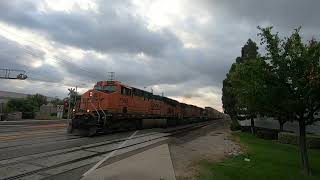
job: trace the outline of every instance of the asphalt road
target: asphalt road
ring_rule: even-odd
[[[169,132],[195,126],[196,125],[190,125],[164,129],[147,129],[136,131],[122,132],[104,135],[100,135],[93,137],[82,137],[74,135],[70,135],[66,133],[67,121],[45,124],[30,123],[10,124],[0,124],[0,179],[79,179],[84,173],[107,155],[112,152],[114,157],[164,141],[168,139]],[[129,141],[127,137],[131,137]]]
[[[278,121],[273,119],[274,118],[263,118],[259,119],[255,119],[255,126],[260,127],[274,129],[279,129],[279,125]],[[299,132],[299,127],[297,122],[286,122],[284,125],[284,130],[291,131],[297,133]],[[307,126],[307,132],[315,134],[320,135],[320,122],[316,122],[315,124]],[[242,126],[250,126],[250,120],[245,120],[243,121],[239,121]]]

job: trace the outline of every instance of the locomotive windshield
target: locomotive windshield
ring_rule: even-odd
[[[114,85],[110,86],[95,86],[95,88],[94,89],[99,91],[108,92],[106,93],[111,93],[116,91],[116,86],[112,86]]]

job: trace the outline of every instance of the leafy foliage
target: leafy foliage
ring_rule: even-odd
[[[43,95],[39,94],[34,94],[36,95],[29,95],[26,100],[31,103],[38,109],[39,109],[41,105],[46,104],[47,104],[47,97]]]
[[[40,106],[47,103],[47,98],[44,96],[40,94],[34,94],[36,95],[31,95],[24,99],[18,98],[20,99],[10,99],[7,104],[7,111],[10,112],[22,112],[22,118],[34,118],[35,113],[38,109],[39,111]]]
[[[238,112],[244,113],[250,117],[255,116],[263,111],[265,107],[266,103],[263,103],[267,101],[265,94],[268,93],[267,85],[270,78],[269,76],[270,74],[268,70],[269,68],[267,64],[263,60],[259,59],[251,59],[241,64],[237,65],[236,69],[231,75],[231,83],[233,88],[233,92],[235,93],[237,100],[237,105]]]
[[[270,63],[271,71],[274,75],[278,85],[277,87],[283,91],[285,96],[280,101],[280,110],[285,110],[285,113],[290,114],[290,117],[299,122],[299,129],[300,133],[299,140],[301,157],[304,169],[307,174],[311,174],[307,152],[306,137],[306,126],[312,124],[320,119],[314,115],[320,110],[320,43],[314,39],[312,39],[308,42],[304,43],[300,35],[300,28],[294,30],[290,37],[282,39],[279,37],[278,33],[272,33],[272,27],[262,28],[258,27],[262,33],[258,33],[261,38],[261,44],[265,45],[267,52],[265,56],[265,60]],[[274,107],[270,107],[270,109],[274,109]]]
[[[241,114],[246,116],[249,115],[244,112],[239,113],[239,105],[237,108],[238,100],[236,97],[237,95],[234,89],[231,78],[235,70],[236,72],[237,66],[238,66],[242,64],[251,59],[256,59],[259,55],[257,50],[258,50],[257,44],[250,39],[249,39],[246,44],[242,47],[241,53],[241,57],[237,57],[235,63],[233,63],[230,69],[226,79],[223,81],[222,98],[223,108],[225,113],[230,115],[232,121],[231,128],[232,130],[236,130],[240,128],[239,126],[240,126],[238,121],[240,116],[237,115]],[[251,124],[252,129],[252,133],[254,128],[254,123],[253,120]]]
[[[49,102],[56,106],[59,105],[63,105],[64,103],[64,101],[58,98],[56,98],[52,100]]]
[[[224,108],[230,108],[226,112],[231,112],[235,114],[244,114],[251,117],[251,124],[254,124],[253,117],[258,114],[265,115],[279,119],[280,125],[280,130],[285,121],[298,121],[300,134],[299,139],[301,156],[305,172],[310,174],[306,142],[306,126],[312,124],[320,119],[316,115],[317,111],[320,111],[320,42],[314,39],[312,39],[305,44],[300,35],[300,28],[296,29],[289,37],[284,38],[280,38],[278,33],[272,33],[272,27],[263,28],[257,27],[260,31],[261,43],[265,48],[266,54],[260,57],[254,44],[250,39],[242,49],[242,56],[237,58],[236,64],[233,64],[224,82],[223,97]]]
[[[306,44],[304,44],[299,33],[300,29],[295,29],[294,33],[289,38],[281,39],[279,38],[278,33],[274,34],[271,33],[272,27],[266,28],[259,28],[261,31],[260,35],[262,39],[262,44],[265,44],[267,53],[265,59],[270,62],[270,66],[272,71],[276,77],[278,82],[278,86],[283,90],[283,94],[282,103],[287,105],[287,111],[290,113],[294,113],[297,119],[303,121],[307,124],[311,124],[318,120],[314,115],[320,108],[320,59],[320,43],[313,39]]]
[[[225,113],[230,115],[231,119],[234,120],[236,119],[237,112],[236,108],[237,100],[235,96],[236,96],[232,87],[231,80],[231,75],[235,70],[238,65],[245,62],[246,60],[250,59],[254,59],[259,56],[258,55],[258,48],[255,42],[254,42],[250,39],[249,39],[242,49],[241,53],[241,57],[237,57],[236,59],[236,63],[233,63],[226,78],[223,82],[222,96],[223,108]]]
[[[14,112],[18,111],[23,112],[30,112],[35,110],[36,108],[36,107],[32,102],[25,99],[10,99],[7,104],[7,111],[10,112]]]

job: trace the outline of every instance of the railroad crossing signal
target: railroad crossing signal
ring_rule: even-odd
[[[64,107],[63,105],[57,105],[57,118],[60,119],[63,117],[63,113]]]
[[[14,79],[23,80],[27,79],[28,76],[27,76],[25,71],[24,70],[8,69],[0,69],[0,79]]]
[[[64,104],[64,108],[68,108],[69,104],[68,101],[65,101]]]

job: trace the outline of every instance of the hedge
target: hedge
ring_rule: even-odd
[[[275,140],[279,138],[278,137],[279,130],[275,129],[271,129],[259,127],[254,127],[254,134],[259,138],[267,139],[271,140]],[[251,126],[241,126],[241,130],[242,132],[246,132],[251,133]]]
[[[299,143],[299,136],[298,134],[283,132],[282,132],[278,134],[278,140],[280,143],[287,144],[298,145]],[[309,148],[313,148],[320,149],[320,136],[308,135],[307,136],[307,145]]]
[[[241,131],[244,132],[250,132],[251,134],[251,126],[241,126]],[[255,127],[255,131],[257,128],[258,127]]]
[[[270,129],[266,130],[257,130],[256,132],[256,136],[259,138],[271,140],[275,140],[278,139],[278,132],[279,134],[278,130],[275,130]]]

